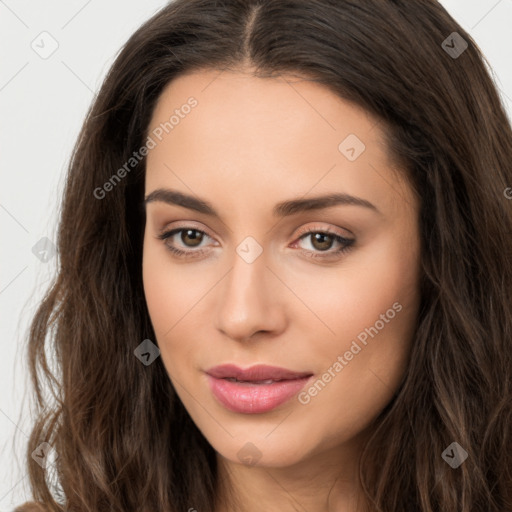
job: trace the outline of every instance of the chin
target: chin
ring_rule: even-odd
[[[277,421],[270,426],[266,425],[264,429],[241,427],[238,435],[229,425],[225,425],[226,429],[233,437],[226,433],[222,437],[212,436],[207,437],[208,442],[220,456],[234,463],[248,466],[281,467],[291,466],[300,462],[309,456],[314,449],[313,439],[308,439],[307,433],[300,433],[295,428],[293,432],[283,429],[283,425],[279,426]],[[277,427],[280,433],[272,432]]]

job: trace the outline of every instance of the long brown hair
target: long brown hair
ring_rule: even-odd
[[[420,225],[422,246],[421,304],[409,365],[402,385],[375,423],[375,430],[361,457],[360,476],[372,512],[502,512],[512,510],[512,200],[512,137],[511,127],[484,56],[468,33],[435,0],[174,0],[135,32],[119,53],[88,114],[70,161],[58,233],[58,272],[31,324],[28,347],[37,417],[28,445],[27,462],[34,499],[51,511],[174,512],[194,508],[201,512],[214,512],[218,479],[215,453],[181,404],[160,359],[146,367],[132,353],[145,338],[155,340],[145,301],[141,274],[145,159],[140,160],[102,199],[94,195],[146,140],[150,116],[163,87],[181,73],[193,70],[251,67],[259,77],[291,73],[314,80],[373,114],[385,125],[389,149],[421,199]],[[43,441],[54,447],[59,457],[45,471],[30,455]],[[466,461],[452,469],[443,454],[455,441],[468,453]]]

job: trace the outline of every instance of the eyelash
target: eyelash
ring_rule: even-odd
[[[354,239],[348,239],[341,236],[328,229],[316,229],[312,228],[299,234],[299,240],[313,234],[321,234],[333,236],[335,242],[342,244],[342,247],[334,251],[327,252],[313,251],[303,249],[299,249],[307,258],[325,260],[340,257],[353,248]],[[168,244],[165,241],[180,232],[188,230],[203,234],[211,238],[206,232],[193,227],[180,227],[157,235],[157,238],[164,241],[165,248],[179,258],[193,258],[198,257],[206,252],[206,249],[194,250],[182,250]]]

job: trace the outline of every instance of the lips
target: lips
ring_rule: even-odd
[[[314,374],[307,372],[299,372],[271,366],[258,365],[244,370],[234,365],[220,365],[207,370],[208,382],[211,391],[220,404],[231,411],[239,413],[250,414],[265,413],[288,401],[302,389]]]
[[[233,379],[233,381],[241,381],[257,383],[270,383],[270,381],[293,380],[311,376],[312,372],[297,372],[282,368],[264,365],[257,365],[247,369],[243,369],[231,364],[227,364],[213,367],[205,372],[211,376],[220,379]]]

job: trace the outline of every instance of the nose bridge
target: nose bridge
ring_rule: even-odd
[[[232,269],[227,278],[225,294],[223,302],[226,304],[231,300],[235,300],[231,306],[238,304],[240,308],[250,307],[254,312],[254,308],[261,307],[265,302],[270,300],[269,291],[265,288],[268,281],[267,256],[264,252],[263,246],[252,236],[248,236],[241,241],[235,248],[235,252],[232,256],[230,262]]]
[[[270,271],[267,267],[268,263],[267,252],[259,242],[252,236],[247,236],[236,247],[230,259],[231,271],[226,275],[219,302],[217,317],[217,327],[230,337],[234,338],[243,339],[250,337],[254,332],[262,330],[272,330],[276,328],[276,320],[279,316],[276,290],[270,289],[273,285]]]

